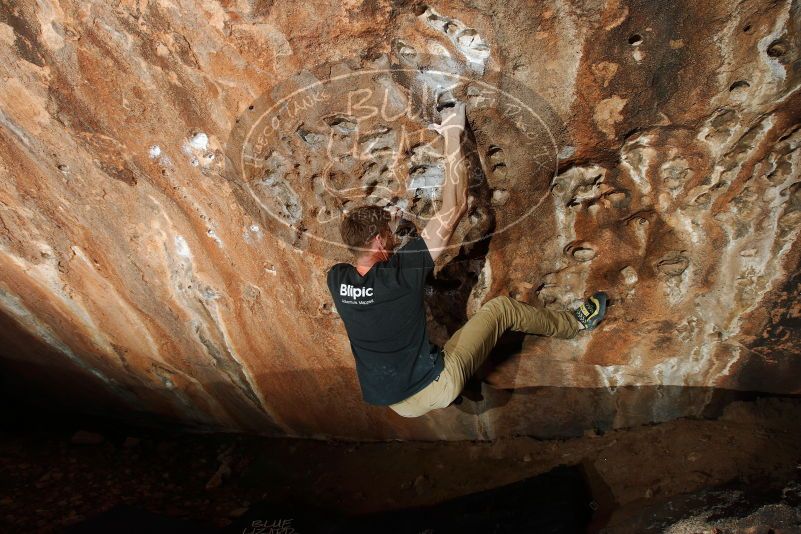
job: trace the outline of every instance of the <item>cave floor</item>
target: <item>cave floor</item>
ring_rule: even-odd
[[[766,398],[731,404],[718,420],[686,419],[570,439],[544,441],[521,437],[485,442],[337,442],[221,434],[194,434],[123,428],[5,427],[0,447],[0,531],[55,531],[122,504],[174,518],[187,518],[218,527],[229,525],[259,501],[305,503],[351,515],[424,505],[497,487],[544,473],[560,465],[580,465],[593,491],[592,508],[606,517],[597,519],[607,524],[621,523],[632,510],[675,496],[735,481],[747,485],[780,485],[797,476],[801,461],[801,398]]]

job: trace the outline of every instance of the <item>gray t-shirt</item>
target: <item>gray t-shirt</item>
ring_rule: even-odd
[[[420,391],[439,375],[445,366],[440,347],[430,343],[427,332],[423,293],[426,277],[433,270],[434,262],[423,238],[418,236],[399,249],[386,261],[377,263],[362,277],[351,264],[339,263],[330,268],[327,275],[327,284],[349,337],[363,398],[368,404],[389,405],[398,402]]]

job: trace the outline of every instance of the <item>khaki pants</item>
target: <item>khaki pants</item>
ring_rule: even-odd
[[[468,378],[474,374],[487,357],[502,334],[509,329],[521,332],[561,338],[573,338],[580,329],[580,325],[571,312],[564,311],[558,312],[536,308],[505,296],[499,296],[485,303],[464,326],[455,332],[443,347],[444,359],[444,370],[438,377],[422,390],[406,399],[389,406],[392,410],[404,417],[418,417],[433,409],[447,407],[461,392]]]

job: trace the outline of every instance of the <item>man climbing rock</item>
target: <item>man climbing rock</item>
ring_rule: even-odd
[[[447,407],[460,394],[465,383],[485,360],[501,335],[508,329],[527,333],[571,339],[582,329],[594,329],[604,316],[606,307],[606,294],[596,293],[573,312],[538,309],[505,296],[496,297],[487,302],[441,348],[429,342],[423,296],[425,280],[467,209],[467,170],[462,145],[465,122],[465,104],[458,103],[443,110],[441,124],[432,126],[444,139],[445,171],[441,205],[435,216],[427,223],[422,233],[394,252],[396,241],[392,226],[397,220],[389,211],[377,206],[365,206],[354,209],[344,216],[340,228],[343,241],[355,256],[355,265],[340,262],[328,270],[327,283],[350,340],[363,397],[366,403],[388,406],[402,417],[418,417],[433,409]]]

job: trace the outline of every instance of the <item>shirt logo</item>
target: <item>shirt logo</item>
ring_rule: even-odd
[[[339,292],[340,296],[345,296],[353,298],[359,298],[365,296],[373,296],[373,288],[355,287],[349,284],[341,284]]]

